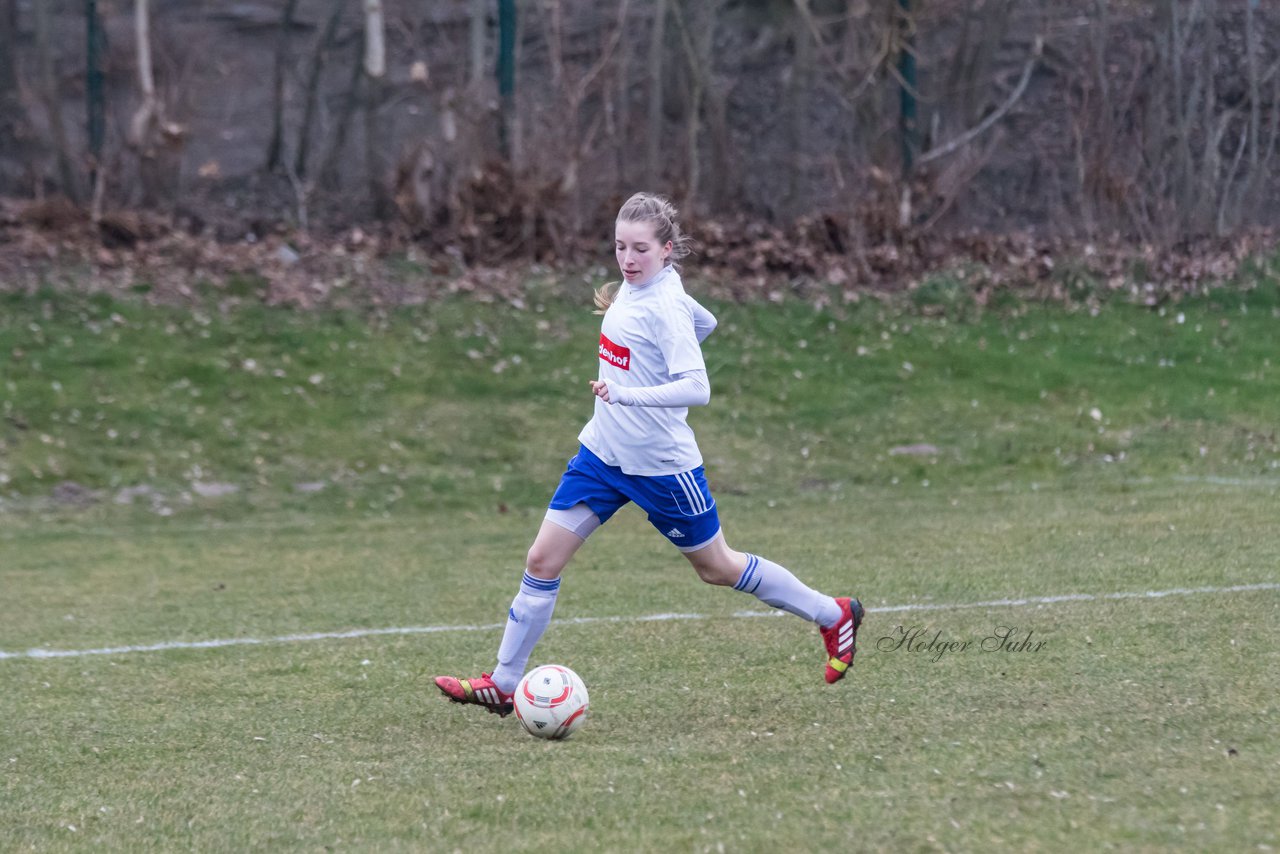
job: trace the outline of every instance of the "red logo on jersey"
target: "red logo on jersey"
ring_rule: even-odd
[[[630,363],[630,350],[611,341],[602,333],[600,338],[599,351],[599,358],[620,369],[629,371]]]

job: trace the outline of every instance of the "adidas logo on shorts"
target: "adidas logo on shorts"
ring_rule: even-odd
[[[678,528],[673,528],[665,534],[666,537],[671,538],[682,538],[685,536]]]

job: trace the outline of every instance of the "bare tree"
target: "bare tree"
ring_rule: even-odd
[[[161,202],[185,172],[168,130],[176,114],[199,116],[202,149],[213,162],[200,185],[241,166],[231,135],[250,125],[264,167],[292,180],[302,223],[316,190],[336,190],[383,213],[391,191],[417,233],[471,253],[499,221],[515,223],[513,245],[572,250],[623,191],[648,184],[707,214],[745,213],[799,225],[851,254],[876,242],[913,241],[925,230],[1027,223],[1077,236],[1120,233],[1157,244],[1274,220],[1280,189],[1280,46],[1274,5],[1255,0],[1170,0],[1032,4],[1006,0],[642,0],[456,0],[452,3],[395,5],[383,0],[284,0],[247,4],[0,0],[0,179],[4,190],[56,187],[89,199],[83,140],[82,87],[96,105],[95,75],[82,76],[85,45],[74,23],[95,21],[98,6],[115,34],[132,20],[137,44],[118,45],[109,62],[114,106],[108,152],[112,190],[128,188],[121,201]],[[206,97],[214,80],[244,85],[244,67],[262,68],[262,98]],[[198,33],[227,41],[215,60],[189,40]],[[263,45],[275,53],[252,64],[233,60]],[[91,141],[106,135],[103,109],[89,123]],[[30,44],[13,28],[16,18],[36,31]],[[412,68],[406,85],[386,69]]]
[[[1169,0],[1156,2],[1149,27],[1128,35],[1137,44],[1121,54],[1116,51],[1117,32],[1107,25],[1111,9],[1099,1],[1093,17],[1103,25],[1089,33],[1092,61],[1077,72],[1074,116],[1080,197],[1085,211],[1093,211],[1098,225],[1164,245],[1187,237],[1230,231],[1255,215],[1265,196],[1255,196],[1252,187],[1270,180],[1276,142],[1274,124],[1263,127],[1263,91],[1280,71],[1280,64],[1263,69],[1255,51],[1254,17],[1245,9],[1242,30],[1232,30],[1237,20],[1214,0],[1185,4]]]
[[[610,146],[614,153],[615,190],[621,190],[630,184],[632,171],[631,154],[626,143],[631,131],[631,59],[632,53],[628,39],[621,39],[618,45],[613,91],[605,100],[604,104],[606,129]],[[624,10],[618,18],[623,29],[630,27],[630,10]]]
[[[282,166],[283,131],[285,100],[285,82],[286,72],[289,62],[289,46],[298,0],[286,0],[282,15],[276,48],[276,53],[273,71],[272,100],[272,131],[268,145],[265,168],[269,173]]]
[[[657,186],[661,172],[663,123],[663,102],[665,34],[668,0],[656,0],[653,22],[651,30],[647,67],[648,111],[646,133],[646,181],[650,187]]]
[[[1024,65],[1019,81],[1004,102],[990,111],[981,121],[947,142],[937,144],[919,155],[918,162],[923,164],[951,154],[962,148],[993,127],[1015,106],[1025,93],[1033,71],[1043,51],[1043,37],[1037,36],[1033,42],[1031,53]]]
[[[173,205],[177,200],[177,185],[181,170],[181,152],[185,142],[186,128],[170,117],[167,103],[176,91],[171,81],[163,97],[157,91],[153,59],[153,38],[150,0],[134,0],[134,26],[136,61],[140,102],[130,119],[127,134],[128,145],[136,153],[139,179],[138,183],[144,205],[153,206],[160,204]],[[101,190],[95,189],[95,209],[100,210]]]
[[[486,75],[485,57],[487,36],[488,0],[469,0],[468,43],[469,50],[468,75],[468,87],[476,91],[481,85]]]
[[[1233,201],[1230,193],[1224,193],[1220,210],[1218,228],[1220,232],[1227,230],[1234,224],[1228,221],[1229,208],[1233,202],[1240,219],[1258,210],[1273,179],[1272,165],[1277,143],[1277,124],[1280,120],[1280,100],[1275,95],[1280,86],[1280,61],[1263,71],[1259,52],[1261,39],[1255,0],[1246,0],[1244,17],[1245,67],[1248,101],[1247,137],[1245,143],[1248,152],[1247,171],[1239,175],[1239,156],[1231,166],[1231,181],[1241,186]],[[1264,88],[1268,83],[1272,84],[1270,103],[1272,120],[1269,128],[1264,127]]]
[[[16,56],[17,41],[16,36],[16,16],[17,8],[15,0],[0,0],[0,150],[16,151],[20,147],[25,148],[24,140],[31,135],[26,111],[20,95]]]
[[[61,94],[52,40],[50,11],[48,3],[35,3],[33,7],[37,57],[40,79],[40,89],[47,116],[51,144],[60,178],[60,189],[73,200],[80,198],[79,185],[72,163],[62,113]]]
[[[812,98],[815,73],[815,56],[814,43],[808,23],[812,14],[807,0],[796,0],[796,13],[792,14],[789,22],[792,62],[786,97],[787,107],[788,147],[791,154],[787,171],[786,202],[788,211],[793,214],[804,207],[808,193],[805,181],[810,163],[809,151],[812,141]]]
[[[365,75],[365,96],[364,103],[367,188],[374,205],[375,217],[385,217],[388,211],[388,201],[383,154],[386,140],[380,113],[385,91],[386,65],[386,34],[382,0],[364,0],[364,26],[365,32],[363,64]]]
[[[154,144],[154,136],[160,120],[160,106],[156,96],[151,51],[150,20],[149,0],[134,0],[134,28],[138,78],[141,101],[130,122],[129,141],[137,149],[144,151]]]
[[[86,32],[86,86],[89,168],[92,191],[91,216],[96,223],[100,216],[105,177],[103,162],[105,135],[105,116],[106,112],[102,55],[104,51],[105,36],[99,18],[96,0],[85,0]]]
[[[319,86],[326,58],[334,40],[339,25],[346,0],[332,0],[326,24],[316,43],[313,53],[304,96],[304,109],[302,121],[298,133],[293,172],[300,178],[306,178],[313,123],[319,95]]]
[[[130,121],[127,141],[137,155],[143,205],[154,205],[157,200],[155,191],[157,177],[154,173],[157,153],[158,131],[161,121],[161,106],[156,95],[151,47],[150,0],[134,0],[134,34],[140,102]],[[95,221],[101,220],[102,192],[95,191]]]
[[[702,189],[702,165],[701,146],[703,115],[707,93],[712,87],[712,54],[717,18],[722,4],[717,0],[710,2],[692,2],[681,0],[673,8],[688,73],[687,100],[685,106],[685,180],[683,206],[688,207],[699,197]]]
[[[582,180],[582,166],[585,159],[595,147],[604,122],[603,112],[586,115],[584,104],[595,91],[604,89],[603,73],[612,63],[626,24],[629,0],[620,0],[613,25],[600,36],[602,43],[591,64],[580,73],[571,72],[565,60],[565,20],[562,0],[549,0],[542,18],[553,84],[559,92],[564,104],[557,106],[558,125],[557,134],[563,141],[557,162],[560,188],[568,201],[569,211],[568,227],[571,233],[579,234],[585,222]]]
[[[347,152],[347,140],[351,124],[356,113],[365,99],[363,88],[368,78],[364,71],[363,53],[367,44],[362,40],[355,44],[355,54],[350,63],[350,72],[346,90],[333,132],[327,143],[326,153],[322,160],[317,184],[333,190],[341,185],[340,163]]]

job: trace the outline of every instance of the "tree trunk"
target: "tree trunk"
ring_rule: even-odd
[[[629,42],[626,38],[619,41],[615,92],[616,106],[613,117],[613,133],[611,144],[615,154],[614,192],[623,192],[631,179],[631,160],[632,146],[629,145],[631,107],[630,100],[630,60],[631,52]],[[623,13],[621,17],[621,25],[626,28],[629,20],[627,14]]]
[[[364,0],[365,24],[365,47],[363,59],[365,73],[374,78],[384,78],[386,71],[385,24],[382,0]]]
[[[266,172],[272,172],[282,165],[283,129],[285,102],[284,92],[285,86],[285,73],[290,59],[289,52],[289,44],[298,0],[287,0],[282,16],[277,44],[273,75],[272,102],[272,132],[268,145],[265,168]]]
[[[342,177],[338,166],[346,149],[347,139],[353,116],[362,102],[362,85],[367,78],[363,73],[363,53],[366,46],[361,42],[356,45],[356,54],[351,63],[351,72],[346,96],[337,120],[335,130],[318,174],[318,184],[327,189],[340,188],[342,181]]]
[[[306,176],[309,153],[311,132],[318,95],[318,89],[327,51],[332,43],[338,27],[346,0],[333,0],[329,16],[324,30],[317,42],[309,75],[306,90],[304,113],[298,136],[294,168],[295,174],[299,180]]]
[[[87,60],[86,79],[87,117],[90,167],[90,183],[93,188],[95,218],[100,209],[102,190],[104,183],[102,172],[103,151],[105,132],[105,106],[104,77],[101,58],[105,38],[98,15],[96,0],[86,0],[86,21]]]
[[[28,134],[28,120],[19,94],[16,58],[16,35],[14,26],[16,9],[15,0],[0,0],[0,149],[16,152]]]
[[[60,190],[73,200],[80,199],[78,184],[68,151],[68,145],[62,116],[61,97],[51,37],[51,28],[49,3],[38,2],[33,5],[37,59],[40,78],[40,90],[47,110],[51,140],[60,179]]]
[[[1254,10],[1256,0],[1245,0],[1245,41],[1250,109],[1248,127],[1248,143],[1250,174],[1253,178],[1258,166],[1261,117],[1261,93],[1257,52],[1256,24]]]
[[[673,9],[685,52],[690,78],[687,88],[689,93],[685,118],[686,132],[686,179],[683,197],[679,203],[687,209],[700,195],[702,171],[701,150],[702,123],[704,99],[711,82],[711,52],[719,6],[718,2],[681,0]]]
[[[663,114],[663,75],[665,44],[665,27],[667,12],[667,0],[657,0],[650,43],[648,70],[648,116],[646,136],[646,182],[651,189],[657,186],[661,174]]]
[[[166,178],[158,132],[163,120],[162,108],[156,96],[150,40],[150,0],[134,0],[134,28],[139,90],[141,101],[130,122],[127,140],[137,154],[139,182],[143,205],[154,206],[169,189]]]
[[[134,9],[135,40],[139,88],[141,102],[130,123],[130,142],[145,157],[149,148],[154,144],[154,132],[158,118],[158,110],[156,98],[150,44],[149,0],[135,0]]]
[[[487,28],[487,14],[488,0],[469,0],[469,67],[468,84],[471,89],[478,90],[485,76],[485,51]]]
[[[807,188],[806,183],[810,162],[811,125],[810,118],[811,93],[814,82],[814,52],[813,38],[808,26],[808,0],[796,0],[800,8],[790,16],[792,47],[792,72],[787,94],[788,146],[789,150],[784,217],[794,216],[806,203]]]
[[[388,195],[386,189],[383,147],[387,136],[379,114],[385,91],[386,58],[385,45],[385,21],[383,13],[382,0],[364,0],[365,22],[365,45],[363,65],[366,76],[365,99],[363,107],[365,116],[366,158],[367,188],[373,204],[375,218],[382,219],[389,213]]]

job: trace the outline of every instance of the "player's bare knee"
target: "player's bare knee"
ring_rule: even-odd
[[[730,561],[724,560],[722,555],[699,552],[685,554],[700,579],[705,583],[721,586],[730,586],[737,582],[737,573],[735,573]]]
[[[536,545],[529,550],[526,559],[526,569],[532,576],[542,579],[553,579],[559,576],[564,567],[564,561],[555,554]]]

